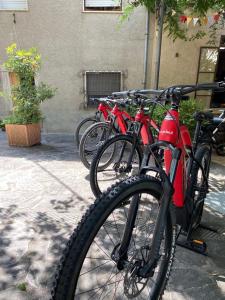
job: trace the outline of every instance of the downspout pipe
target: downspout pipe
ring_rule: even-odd
[[[161,50],[162,42],[163,26],[165,10],[165,5],[164,0],[162,0],[160,4],[159,17],[158,26],[159,28],[157,41],[156,48],[156,57],[155,74],[155,89],[158,89],[159,85],[159,78],[160,68]]]
[[[146,20],[145,38],[144,58],[144,73],[143,88],[146,89],[147,85],[148,67],[148,59],[149,45],[150,27],[150,11],[151,10],[147,9]]]

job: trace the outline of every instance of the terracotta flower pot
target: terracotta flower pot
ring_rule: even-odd
[[[6,131],[8,139],[8,142],[10,146],[30,146],[38,144],[40,144],[41,140],[41,135],[40,124],[29,124],[25,125],[11,124],[6,124]]]

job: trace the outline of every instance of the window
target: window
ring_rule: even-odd
[[[104,97],[109,95],[113,92],[122,90],[121,89],[122,79],[122,73],[120,72],[92,72],[89,71],[85,72],[85,88],[87,103],[89,105],[91,105],[90,98],[99,97]]]
[[[218,54],[217,65],[215,72],[215,81],[224,81],[225,77],[225,36],[223,35],[222,34],[220,42],[220,46],[218,50]],[[213,91],[212,96],[211,103],[211,107],[216,108],[225,108],[225,92],[221,92]]]
[[[214,81],[217,62],[218,56],[218,48],[214,47],[201,47],[200,50],[199,62],[197,79],[197,83],[207,83],[212,82]],[[197,91],[196,94],[197,98],[204,100],[207,107],[209,107],[211,99],[212,92],[210,91]]]
[[[27,11],[28,9],[28,4],[27,0],[0,0],[0,10],[4,10],[21,11]]]
[[[122,0],[84,0],[84,10],[87,11],[121,11],[122,9]]]

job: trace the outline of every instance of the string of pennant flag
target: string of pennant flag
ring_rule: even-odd
[[[217,13],[209,16],[203,17],[195,17],[183,15],[179,18],[181,23],[186,23],[187,25],[188,26],[192,24],[195,26],[197,25],[206,26],[206,25],[210,26],[216,23],[221,19],[219,18],[224,18],[224,15],[222,14]]]

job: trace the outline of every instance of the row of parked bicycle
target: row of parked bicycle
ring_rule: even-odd
[[[84,215],[70,238],[58,268],[52,293],[52,299],[114,299],[161,299],[169,277],[174,257],[176,244],[204,254],[206,250],[206,243],[201,240],[193,240],[192,233],[200,225],[204,203],[209,187],[208,180],[213,146],[219,155],[225,155],[225,143],[223,134],[225,119],[225,110],[218,118],[208,111],[196,112],[193,117],[196,122],[195,132],[192,140],[187,127],[180,122],[179,115],[180,102],[184,95],[200,90],[210,90],[225,91],[225,81],[207,84],[174,86],[163,90],[136,90],[113,93],[110,97],[93,100],[99,105],[94,117],[84,119],[77,128],[76,138],[81,160],[90,171],[90,183],[92,191],[97,198]],[[158,105],[165,108],[165,118],[161,123],[153,118],[154,111]],[[125,109],[132,105],[136,110],[135,116],[131,116]],[[170,109],[165,107],[165,102],[171,102]]]

